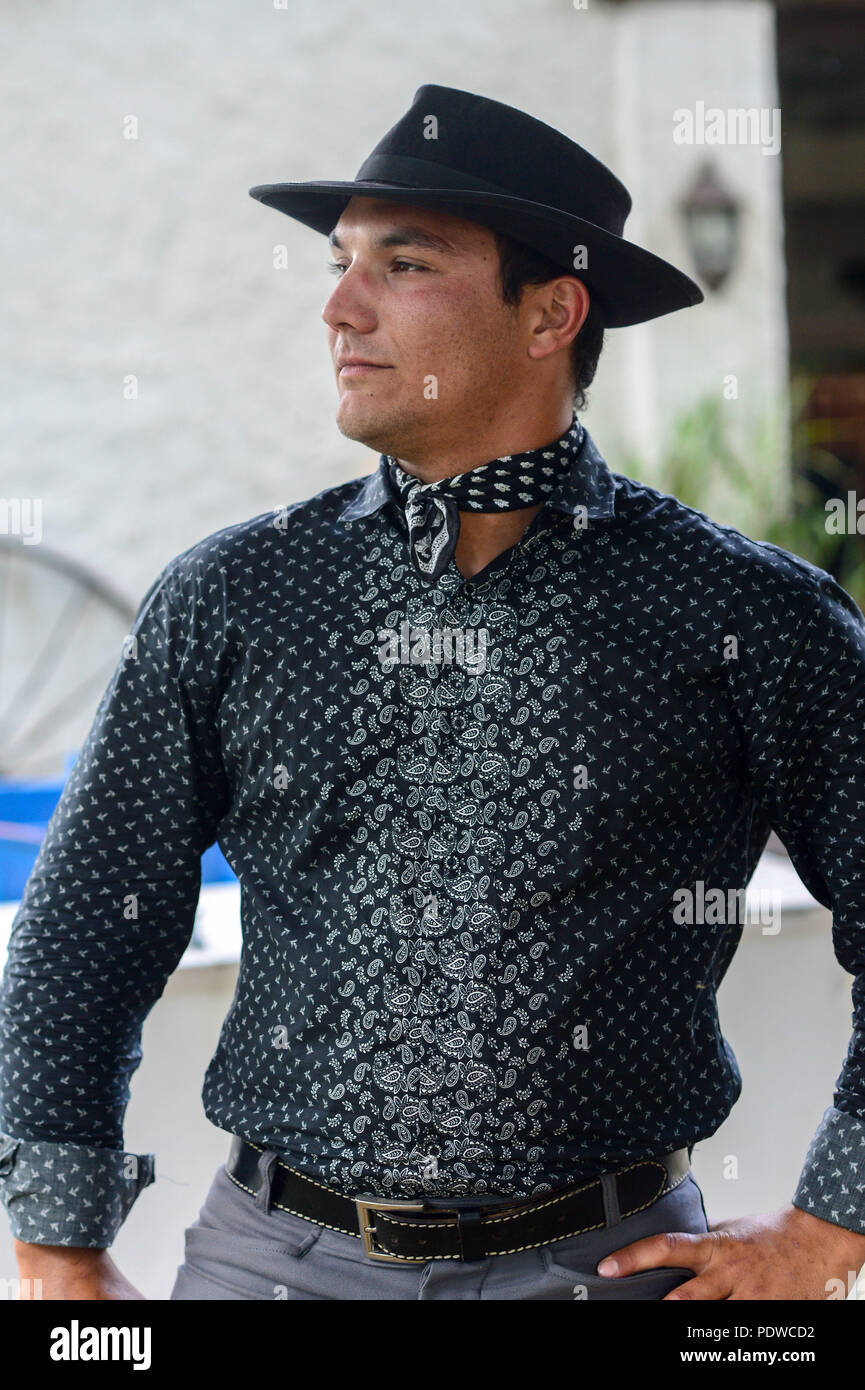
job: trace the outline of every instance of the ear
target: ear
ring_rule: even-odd
[[[569,346],[577,335],[589,311],[590,301],[589,293],[583,282],[574,276],[563,276],[533,287],[527,287],[532,299],[529,308],[530,339],[527,353],[534,358],[542,358]]]

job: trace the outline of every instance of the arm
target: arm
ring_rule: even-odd
[[[800,877],[817,900],[832,911],[832,945],[839,964],[852,976],[853,1032],[832,1099],[812,1140],[792,1200],[793,1207],[835,1227],[859,1235],[860,1265],[865,1259],[865,620],[852,599],[827,575],[800,616],[800,635],[764,706],[752,711],[755,783]]]
[[[667,1295],[668,1299],[827,1299],[865,1264],[865,619],[851,598],[825,573],[802,564],[791,574],[771,572],[747,596],[738,614],[739,660],[732,663],[730,679],[745,740],[750,778],[756,799],[782,839],[803,882],[820,903],[833,910],[833,947],[840,965],[853,976],[853,1034],[833,1098],[812,1141],[792,1201],[775,1213],[716,1224],[705,1237],[682,1233],[652,1237],[618,1252],[618,1275],[663,1265],[688,1266],[698,1276]]]
[[[141,1190],[153,1181],[153,1156],[124,1153],[121,1135],[131,1076],[139,1063],[141,1026],[189,942],[200,886],[200,854],[212,843],[229,798],[214,715],[218,694],[219,644],[207,630],[208,612],[221,610],[186,554],[172,562],[149,588],[53,816],[13,923],[0,1000],[0,1189],[29,1278],[35,1269],[102,1270],[110,1284],[112,1264],[105,1253]],[[76,1247],[78,1255],[58,1253],[58,1247]]]

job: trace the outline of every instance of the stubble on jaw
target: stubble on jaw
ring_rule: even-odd
[[[377,408],[372,404],[364,407],[363,411],[351,410],[343,413],[338,408],[336,418],[337,427],[344,436],[364,445],[377,453],[398,456],[398,450],[416,448],[428,432],[417,418],[416,413],[404,405],[395,402],[388,406],[382,405]]]

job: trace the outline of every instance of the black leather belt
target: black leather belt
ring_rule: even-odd
[[[528,1201],[514,1201],[500,1195],[386,1200],[376,1196],[350,1198],[287,1166],[272,1152],[234,1136],[226,1169],[228,1176],[248,1194],[255,1196],[269,1180],[269,1204],[326,1228],[360,1239],[369,1258],[388,1261],[471,1260],[520,1252],[608,1225],[602,1180],[596,1177]],[[621,1219],[643,1210],[686,1178],[690,1165],[689,1149],[685,1148],[655,1159],[639,1161],[613,1174]]]

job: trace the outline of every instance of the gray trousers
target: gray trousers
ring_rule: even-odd
[[[220,1167],[197,1219],[185,1232],[185,1259],[179,1268],[170,1300],[547,1300],[594,1301],[615,1299],[658,1300],[694,1274],[686,1268],[663,1268],[614,1279],[597,1275],[596,1266],[607,1253],[648,1235],[669,1231],[704,1233],[708,1228],[701,1191],[691,1170],[676,1186],[646,1209],[622,1220],[616,1215],[614,1189],[604,1181],[607,1226],[532,1250],[469,1262],[438,1260],[406,1265],[379,1262],[366,1257],[358,1238],[328,1230],[272,1206],[268,1212],[257,1206],[252,1196],[238,1187]]]

